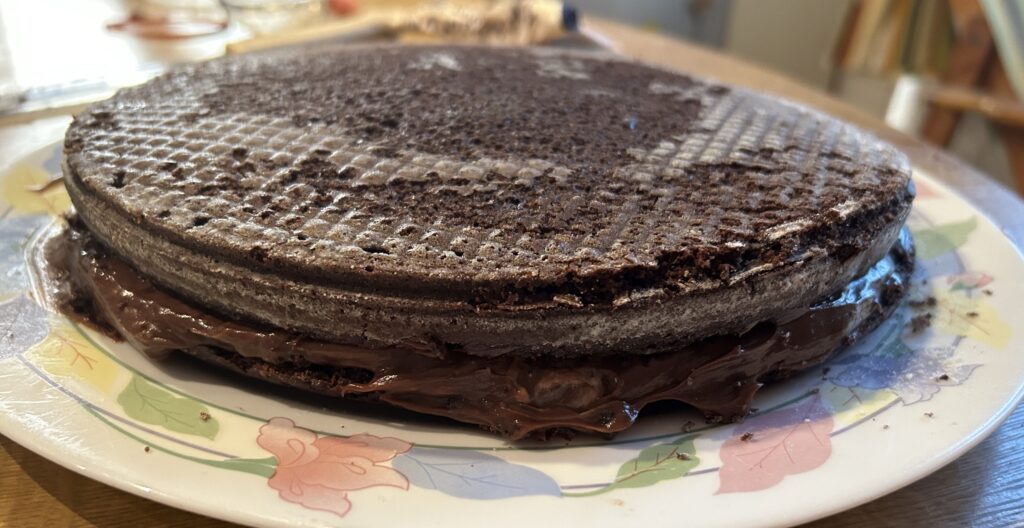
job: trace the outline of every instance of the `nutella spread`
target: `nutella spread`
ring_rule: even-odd
[[[680,400],[714,416],[735,419],[745,416],[754,393],[768,376],[778,377],[820,362],[858,337],[860,328],[873,326],[893,309],[908,278],[912,252],[909,236],[905,230],[887,256],[837,294],[782,322],[761,322],[743,334],[714,336],[671,352],[642,356],[627,354],[588,358],[483,358],[422,344],[377,349],[319,341],[269,327],[232,320],[195,307],[158,288],[96,242],[88,232],[73,228],[50,241],[49,255],[59,274],[69,274],[81,306],[88,305],[92,316],[109,325],[134,346],[154,358],[181,351],[276,382],[336,395],[363,395],[414,411],[475,423],[515,439],[562,429],[615,433],[631,425],[644,405],[661,400]]]

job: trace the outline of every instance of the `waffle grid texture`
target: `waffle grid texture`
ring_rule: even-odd
[[[65,139],[66,164],[86,191],[136,224],[188,249],[237,264],[360,289],[446,292],[480,303],[516,305],[545,297],[569,306],[619,302],[649,288],[685,291],[693,283],[711,280],[732,283],[810,252],[841,250],[816,240],[827,235],[848,246],[854,243],[822,228],[851,218],[881,214],[907,199],[910,170],[904,155],[855,127],[811,110],[757,94],[599,54],[531,49],[402,47],[329,49],[317,54],[270,54],[229,58],[180,68],[140,87],[127,89],[77,116]]]

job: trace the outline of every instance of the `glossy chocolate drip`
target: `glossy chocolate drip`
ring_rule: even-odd
[[[730,420],[745,416],[752,397],[767,376],[777,377],[818,364],[878,324],[898,304],[912,268],[912,243],[905,229],[888,255],[839,293],[785,322],[764,321],[742,335],[715,336],[670,353],[566,358],[477,357],[427,346],[375,349],[307,339],[299,335],[221,317],[187,303],[152,285],[123,261],[107,253],[87,232],[73,227],[51,241],[48,253],[52,265],[71,280],[79,308],[84,306],[138,349],[155,358],[180,350],[260,378],[332,395],[362,395],[404,408],[476,424],[515,439],[559,429],[613,433],[630,427],[645,404],[662,400],[677,400],[692,405],[708,415]]]

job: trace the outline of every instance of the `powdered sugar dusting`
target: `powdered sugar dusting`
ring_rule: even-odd
[[[461,71],[462,67],[456,57],[450,53],[438,52],[422,53],[416,60],[409,64],[409,68],[421,70],[431,70],[435,68],[442,68],[453,71]]]

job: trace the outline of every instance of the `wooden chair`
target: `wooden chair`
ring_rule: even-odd
[[[985,14],[977,0],[949,0],[954,22],[955,38],[951,52],[949,69],[943,76],[941,84],[928,92],[929,108],[920,133],[925,140],[945,147],[951,139],[962,112],[978,112],[995,124],[1008,154],[1012,173],[1018,193],[1024,195],[1024,105],[1015,93],[1000,59]]]

